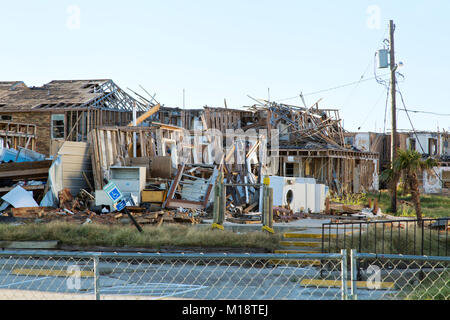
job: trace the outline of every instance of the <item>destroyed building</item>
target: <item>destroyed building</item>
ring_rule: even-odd
[[[0,82],[0,140],[1,146],[14,148],[23,147],[47,155],[53,154],[60,145],[60,141],[87,141],[88,131],[103,126],[125,126],[132,120],[132,108],[135,104],[138,114],[148,110],[148,106],[130,96],[119,87],[111,80],[105,79],[103,80],[62,80],[52,81],[40,87],[28,87],[24,82],[18,81]]]
[[[263,103],[241,109],[217,108],[205,107],[201,109],[183,109],[163,108],[154,115],[154,119],[163,123],[177,125],[189,130],[217,129],[224,133],[229,129],[241,129],[245,131],[251,129],[267,131],[267,141],[269,148],[271,138],[278,140],[278,146],[270,150],[269,156],[274,159],[270,168],[265,168],[264,173],[269,175],[289,177],[310,177],[338,192],[358,192],[378,190],[379,156],[377,148],[356,148],[345,142],[346,131],[342,128],[338,110],[334,109],[319,109],[317,104],[312,108],[307,108],[282,104],[263,102]],[[269,132],[273,129],[279,129],[279,137],[272,137]]]
[[[382,139],[374,137],[378,141],[372,143],[372,147],[354,147],[347,139],[348,133],[342,128],[338,110],[334,109],[319,109],[317,105],[312,108],[307,108],[267,102],[242,109],[216,108],[206,107],[199,109],[162,108],[158,113],[154,115],[154,120],[168,124],[176,125],[188,130],[194,130],[217,129],[225,133],[226,129],[258,130],[263,129],[269,133],[267,138],[270,146],[270,129],[279,129],[279,149],[270,153],[270,157],[278,158],[275,165],[266,174],[290,177],[310,177],[329,186],[335,191],[356,192],[378,190],[379,157]]]
[[[431,193],[450,194],[450,135],[446,130],[438,131],[414,131],[404,130],[397,133],[398,141],[398,148],[402,150],[414,150],[421,154],[423,159],[431,157],[437,160],[438,165],[430,171],[420,172],[418,174],[420,190],[424,193]],[[379,168],[380,172],[384,170],[390,166],[391,156],[391,136],[390,132],[386,133],[362,132],[348,132],[344,134],[345,136],[346,144],[352,145],[356,149],[379,153]]]
[[[255,105],[241,108],[220,108],[207,106],[195,109],[170,108],[153,103],[137,94],[137,100],[127,94],[110,80],[79,80],[75,81],[53,81],[41,87],[28,87],[20,82],[2,82],[0,88],[0,113],[1,117],[0,138],[4,152],[11,152],[7,162],[0,165],[0,171],[4,173],[2,194],[21,190],[32,191],[36,202],[43,206],[57,206],[66,212],[86,213],[92,220],[99,207],[107,207],[109,211],[114,211],[114,203],[104,190],[112,181],[130,201],[129,209],[138,214],[145,213],[141,220],[150,223],[174,220],[192,222],[200,215],[210,213],[217,193],[218,180],[222,179],[223,204],[229,219],[260,221],[263,204],[263,180],[268,176],[270,188],[274,188],[274,212],[289,219],[302,212],[321,213],[324,209],[325,199],[329,190],[339,194],[378,190],[379,156],[378,149],[357,147],[348,142],[347,132],[342,128],[338,110],[319,108],[318,103],[309,108],[283,104],[261,100]],[[161,210],[150,215],[150,208]],[[138,114],[133,118],[133,106]],[[120,214],[109,220],[120,219]],[[213,135],[219,132],[219,139]]]

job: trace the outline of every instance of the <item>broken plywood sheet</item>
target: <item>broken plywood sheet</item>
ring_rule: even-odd
[[[6,201],[11,204],[14,208],[31,207],[38,207],[38,206],[37,202],[33,199],[33,195],[32,191],[28,191],[19,186],[17,186],[1,198],[5,201]]]

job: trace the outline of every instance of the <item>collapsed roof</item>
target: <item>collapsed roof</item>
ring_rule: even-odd
[[[341,120],[337,109],[319,109],[317,104],[310,108],[276,103],[263,100],[265,104],[253,105],[247,109],[264,113],[265,123],[260,124],[264,127],[275,129],[279,128],[280,147],[284,147],[306,149],[319,149],[324,148],[329,149],[346,150],[344,138],[344,130],[341,124]]]
[[[40,87],[28,87],[23,81],[8,81],[0,82],[0,112],[21,112],[75,110],[98,109],[122,111],[131,111],[135,103],[137,111],[147,111],[152,104],[146,105],[135,99],[120,88],[111,79],[101,79],[99,80],[54,80]]]

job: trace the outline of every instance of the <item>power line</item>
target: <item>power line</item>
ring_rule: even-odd
[[[315,95],[317,94],[326,92],[339,89],[357,84],[375,79],[376,79],[376,77],[372,77],[362,80],[361,78],[360,80],[333,87],[328,88],[317,91],[304,94],[302,95],[305,96]],[[273,100],[278,102],[296,99],[300,97],[298,94],[297,96],[288,98]],[[390,74],[385,74],[381,76],[385,76]]]
[[[381,100],[382,96],[383,98],[384,91],[382,91],[377,100],[376,101],[376,102],[367,114],[365,118],[361,124],[358,128],[359,131],[361,128],[365,123],[369,117],[372,113],[375,108]],[[388,90],[387,95],[389,95],[389,91]]]
[[[440,116],[450,116],[450,114],[439,113],[427,111],[416,110],[406,109],[399,109],[402,111],[415,113],[419,113],[430,114]]]
[[[400,95],[402,103],[404,109],[403,110],[405,111],[409,121],[412,129],[421,149],[423,154],[426,154],[415,129],[412,122],[408,112],[408,110],[404,101],[403,96],[397,83],[397,86],[398,90],[396,90]],[[432,169],[436,177],[440,180],[443,185],[444,183],[437,171],[434,168]]]
[[[359,87],[359,85],[362,81],[370,67],[371,62],[370,61],[366,68],[364,72],[361,76],[359,81],[356,84],[353,89],[349,94],[342,105],[341,108],[342,109],[347,103],[353,95],[358,87]]]
[[[371,62],[370,61],[364,72],[361,76],[359,80],[334,87],[329,88],[320,90],[318,91],[307,93],[305,94],[301,93],[298,95],[292,97],[273,100],[275,102],[279,102],[291,100],[301,98],[303,99],[303,97],[313,95],[343,88],[354,85],[356,85],[354,89],[352,91],[347,97],[344,103],[344,106],[348,101],[349,99],[353,94],[361,82],[364,82],[379,78],[377,77],[376,73],[374,77],[366,79],[363,79],[365,76],[370,67]],[[384,39],[387,33],[389,28],[387,26],[380,40],[381,41]],[[390,75],[388,74],[384,74],[383,76]]]
[[[366,74],[369,69],[372,62],[370,61],[367,66],[359,81],[358,81],[353,89],[347,97],[344,103],[341,107],[341,109],[346,105],[349,100],[353,95],[356,90],[359,86]],[[379,42],[384,40],[389,28],[390,27],[386,26],[385,30]],[[374,60],[374,66],[376,65]],[[376,77],[376,72],[375,75]]]

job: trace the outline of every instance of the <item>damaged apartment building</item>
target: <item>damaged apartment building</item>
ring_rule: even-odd
[[[431,170],[419,173],[419,184],[423,193],[433,193],[446,194],[450,193],[450,135],[448,131],[442,129],[435,131],[412,131],[404,130],[397,133],[398,139],[398,148],[402,150],[414,150],[421,154],[423,159],[431,157],[437,160],[438,165]],[[391,138],[391,133],[361,132],[347,132],[344,134],[346,143],[356,149],[366,151],[375,152],[379,154],[379,170],[382,171],[390,166]]]
[[[338,193],[348,193],[378,190],[379,154],[373,151],[357,149],[346,143],[345,132],[341,125],[338,109],[320,109],[317,104],[310,108],[275,103],[261,100],[261,103],[241,109],[219,108],[206,107],[199,109],[184,109],[163,107],[153,116],[153,120],[161,123],[178,126],[191,131],[196,130],[217,129],[224,133],[229,129],[240,129],[244,131],[251,129],[267,131],[267,143],[268,151],[267,156],[271,158],[271,167],[262,168],[262,174],[273,176],[313,178],[318,182],[325,184],[332,190]],[[279,133],[278,137],[270,137],[270,131],[276,128]],[[272,138],[278,140],[278,145],[271,148],[270,143]]]
[[[17,148],[22,147],[46,155],[54,154],[56,149],[61,145],[61,141],[87,141],[88,133],[93,129],[104,126],[126,126],[132,119],[132,109],[135,104],[138,114],[147,110],[147,106],[131,97],[112,81],[113,80],[74,80],[52,81],[40,87],[29,87],[21,81],[0,82],[0,141],[3,147]]]
[[[211,208],[219,175],[223,179],[227,212],[237,214],[261,211],[263,198],[261,190],[265,177],[269,177],[270,185],[275,191],[273,197],[274,207],[280,211],[323,213],[325,200],[329,190],[337,194],[364,192],[378,190],[379,154],[371,149],[356,148],[349,143],[337,109],[319,108],[318,102],[309,108],[260,100],[255,105],[238,108],[205,107],[194,109],[171,108],[149,100],[135,93],[136,98],[125,92],[112,81],[113,80],[74,80],[52,81],[40,87],[28,87],[22,82],[0,82],[0,148],[5,152],[16,152],[7,158],[3,157],[0,168],[1,193],[10,192],[19,185],[27,191],[33,191],[35,200],[48,205],[64,204],[71,195],[79,195],[92,205],[81,207],[67,206],[68,211],[87,212],[102,205],[110,208],[113,204],[104,191],[109,182],[114,182],[135,205],[138,213],[141,203],[157,205],[164,217],[171,214],[184,214],[186,221]],[[211,129],[220,132],[222,141],[213,140],[207,133]],[[256,136],[249,136],[248,132],[257,132]],[[161,215],[151,221],[160,221]],[[27,156],[27,162],[20,161]]]

